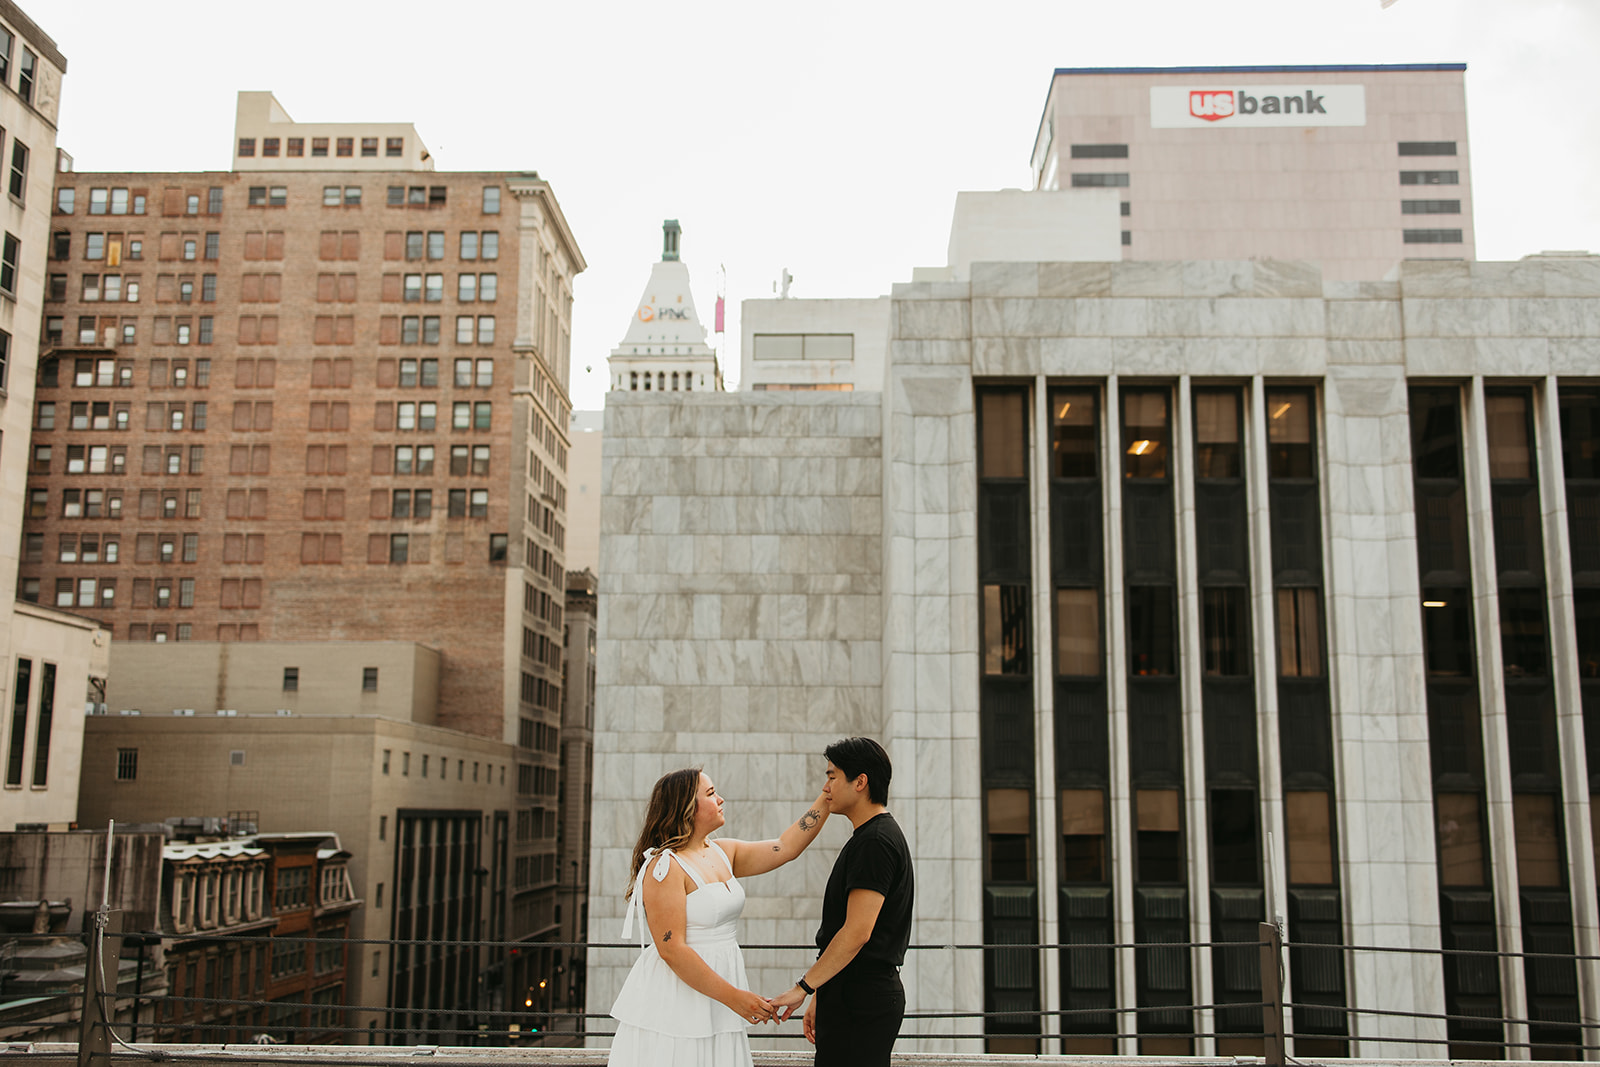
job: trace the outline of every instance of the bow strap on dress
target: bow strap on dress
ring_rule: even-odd
[[[629,940],[632,936],[636,912],[642,910],[643,880],[646,870],[650,870],[651,876],[658,882],[663,881],[669,871],[674,854],[671,850],[652,848],[645,851],[625,912],[621,936],[622,940]],[[641,921],[641,948],[649,943],[648,926]],[[653,857],[656,861],[652,870],[651,863]]]

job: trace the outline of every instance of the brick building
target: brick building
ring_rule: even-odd
[[[500,742],[515,770],[495,806],[514,813],[513,888],[505,904],[511,937],[554,936],[556,887],[554,827],[558,770],[571,281],[586,266],[549,186],[534,173],[441,173],[409,125],[295,124],[269,94],[240,93],[232,170],[200,173],[62,173],[57,176],[18,596],[92,613],[114,632],[119,669],[162,642],[258,643],[256,662],[284,643],[419,642],[438,653],[430,725]],[[394,680],[354,657],[331,657],[317,683],[346,691],[351,711]],[[284,707],[275,692],[256,695],[257,706],[213,705],[250,714]],[[303,684],[284,658],[282,692]],[[106,703],[126,708],[113,682]]]

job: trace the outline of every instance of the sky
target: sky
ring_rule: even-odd
[[[21,0],[26,11],[67,56],[58,141],[80,171],[228,169],[237,90],[270,90],[298,122],[413,122],[440,170],[535,170],[551,184],[589,267],[575,282],[571,392],[577,410],[603,406],[607,355],[620,340],[661,250],[661,221],[678,218],[698,307],[707,327],[723,267],[729,308],[724,374],[737,383],[738,301],[769,296],[786,268],[796,297],[864,297],[884,293],[918,266],[942,266],[956,192],[1029,186],[1028,157],[1055,67],[1465,62],[1478,257],[1509,260],[1546,249],[1600,250],[1600,92],[1591,63],[1600,45],[1600,0],[1398,0],[1385,11],[1376,0],[994,0],[985,4],[814,0],[802,3],[479,2],[284,0],[263,4],[106,0]]]

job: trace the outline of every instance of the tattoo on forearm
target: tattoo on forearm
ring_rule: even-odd
[[[667,942],[671,940],[672,936],[672,930],[667,930],[662,938],[663,942]]]
[[[776,852],[780,852],[782,848],[781,844],[774,844],[772,847],[772,851]]]
[[[803,815],[798,821],[797,825],[802,832],[809,832],[816,827],[819,822],[821,817],[819,812],[814,808]]]

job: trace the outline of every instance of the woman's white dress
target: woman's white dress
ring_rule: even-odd
[[[720,1003],[694,990],[677,976],[660,955],[644,923],[643,948],[610,1012],[618,1023],[608,1062],[614,1067],[749,1067],[752,1061],[747,1028],[751,1023]],[[725,853],[712,842],[730,873],[727,882],[706,882],[692,866],[668,850],[647,854],[628,906],[622,937],[630,938],[636,910],[642,911],[643,879],[647,871],[659,882],[668,875],[674,859],[697,885],[686,897],[685,941],[715,972],[738,989],[749,988],[735,928],[746,899]]]

